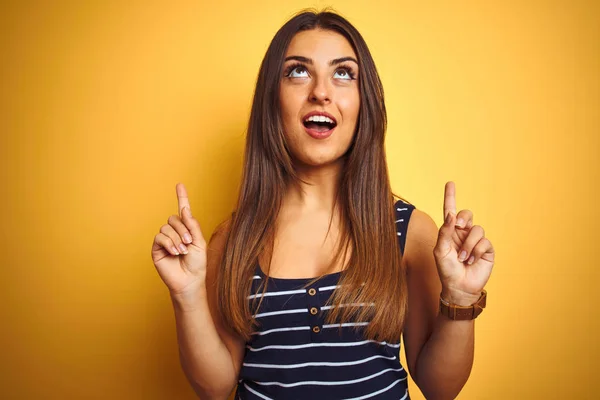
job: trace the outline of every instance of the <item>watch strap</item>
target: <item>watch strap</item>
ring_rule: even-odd
[[[480,297],[477,302],[471,305],[467,306],[462,306],[450,303],[446,301],[442,298],[440,293],[440,306],[439,310],[441,314],[453,320],[471,320],[477,318],[481,313],[486,306],[487,292],[486,290],[483,290]]]

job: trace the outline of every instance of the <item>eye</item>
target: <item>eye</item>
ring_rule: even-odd
[[[350,80],[354,78],[354,77],[351,71],[347,68],[340,68],[338,69],[337,69],[334,75],[334,77],[337,77],[343,80]]]
[[[302,77],[306,77],[308,72],[304,66],[292,66],[288,73],[286,75],[287,77],[296,78]]]

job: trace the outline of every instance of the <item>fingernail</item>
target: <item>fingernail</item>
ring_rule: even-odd
[[[192,242],[192,239],[189,233],[185,233],[184,236],[184,242],[189,244],[190,243]]]
[[[179,247],[184,254],[187,254],[187,249],[185,245],[181,244],[180,243]]]
[[[461,218],[459,218],[456,223],[456,226],[461,227],[463,227],[464,223],[464,220]]]
[[[474,256],[471,256],[468,261],[468,263],[469,265],[473,263],[474,259]]]
[[[467,254],[465,250],[464,250],[460,253],[459,257],[459,261],[464,261],[464,258],[465,260]]]
[[[179,255],[179,252],[176,247],[175,248],[173,245],[172,250],[176,255]]]

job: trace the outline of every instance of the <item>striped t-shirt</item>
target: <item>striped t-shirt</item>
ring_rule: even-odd
[[[235,399],[373,399],[409,400],[407,373],[400,362],[400,341],[389,343],[366,340],[362,335],[362,327],[369,322],[343,324],[340,335],[339,324],[327,325],[325,321],[329,307],[325,305],[338,283],[340,272],[326,275],[311,286],[303,288],[311,279],[294,279],[270,278],[264,298],[256,317],[260,323],[260,327],[247,344],[236,392]],[[403,253],[408,222],[414,206],[399,199],[395,204],[396,227],[398,242]],[[249,301],[262,294],[262,288],[257,295],[260,281],[266,278],[258,264]]]

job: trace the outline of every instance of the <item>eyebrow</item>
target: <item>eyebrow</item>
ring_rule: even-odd
[[[294,60],[306,63],[310,65],[314,64],[313,63],[313,60],[309,58],[301,56],[289,56],[284,59],[284,62],[291,60]],[[358,61],[353,57],[347,56],[348,57],[343,57],[334,59],[329,62],[330,67],[331,66],[347,61],[352,61],[358,65]]]

